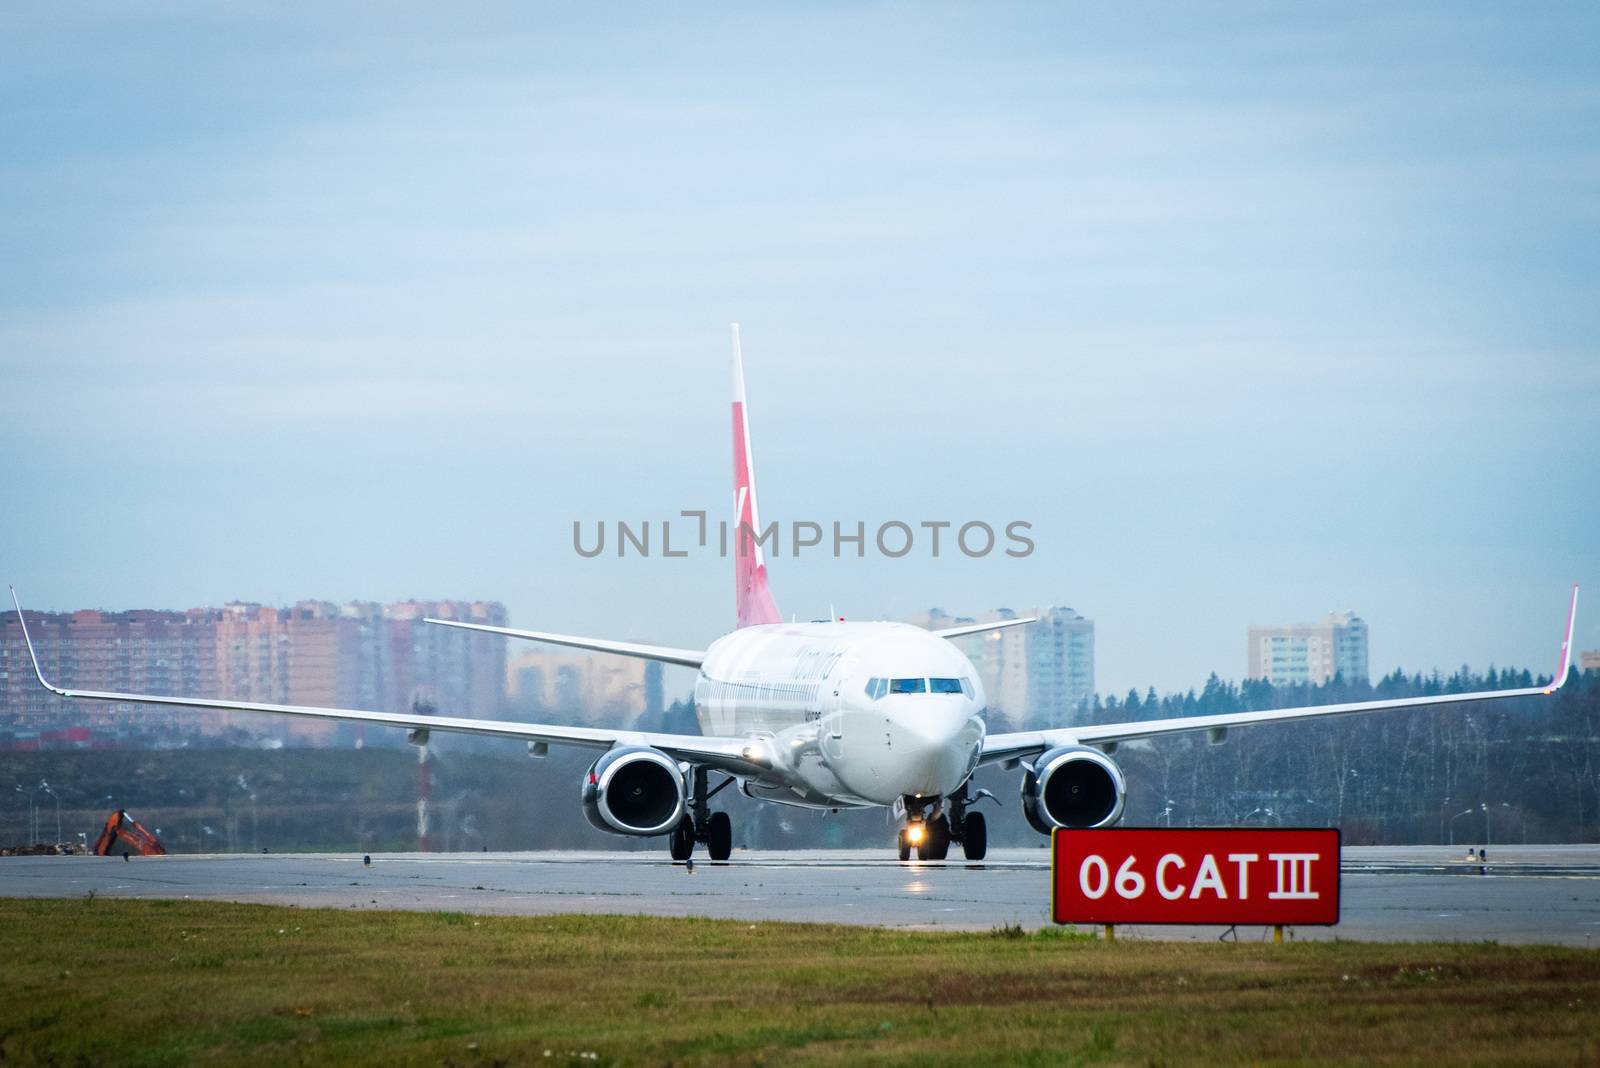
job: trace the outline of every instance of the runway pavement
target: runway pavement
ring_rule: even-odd
[[[727,864],[698,860],[692,870],[668,860],[664,849],[648,852],[375,855],[367,868],[359,855],[187,855],[152,858],[36,857],[0,858],[0,896],[180,898],[347,908],[411,909],[536,915],[579,912],[864,924],[911,928],[988,928],[1012,924],[1033,928],[1049,924],[1049,858],[1043,848],[996,850],[985,862],[899,863],[877,851],[738,852]],[[1298,928],[1295,937],[1553,943],[1600,948],[1600,846],[1497,846],[1485,872],[1448,847],[1347,847],[1343,854],[1342,920],[1339,928]],[[1221,928],[1119,928],[1119,937],[1212,939]],[[1265,937],[1260,928],[1236,932],[1245,940]]]

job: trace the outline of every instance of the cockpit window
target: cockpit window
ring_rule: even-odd
[[[970,698],[975,697],[975,687],[969,678],[907,678],[891,679],[878,677],[868,679],[863,689],[869,700],[876,701],[888,694],[963,694]]]

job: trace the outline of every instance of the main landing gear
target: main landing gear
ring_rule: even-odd
[[[731,855],[732,843],[731,819],[725,811],[710,812],[709,799],[733,781],[731,777],[712,790],[707,789],[708,771],[703,767],[695,767],[693,771],[693,790],[688,810],[671,833],[669,839],[669,851],[673,861],[687,861],[692,855],[696,842],[704,842],[711,861],[727,861]]]
[[[907,821],[897,834],[898,860],[908,861],[914,849],[920,861],[946,860],[952,841],[959,842],[965,859],[972,861],[983,860],[987,850],[986,821],[982,813],[968,811],[980,799],[994,796],[985,790],[980,790],[976,797],[969,796],[967,783],[948,799],[948,812],[941,812],[939,799],[905,798]]]

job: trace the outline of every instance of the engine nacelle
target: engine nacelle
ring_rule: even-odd
[[[1021,788],[1024,813],[1030,824],[1043,835],[1057,828],[1087,829],[1112,825],[1120,819],[1124,807],[1126,791],[1125,781],[1116,763],[1098,749],[1084,746],[1062,746],[1044,753],[1025,776]]]
[[[582,790],[583,809],[590,823],[598,829],[615,834],[638,836],[653,836],[670,832],[684,816],[686,801],[685,781],[677,763],[666,753],[650,747],[625,747],[610,750],[591,767],[585,777]]]

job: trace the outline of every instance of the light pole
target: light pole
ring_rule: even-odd
[[[1449,844],[1453,846],[1455,844],[1454,835],[1454,825],[1456,821],[1464,816],[1470,815],[1478,810],[1470,808],[1457,814],[1451,818],[1449,825]]]
[[[32,845],[37,842],[37,828],[36,809],[34,799],[35,791],[27,790],[18,783],[14,789],[27,797],[29,808],[29,818],[28,831],[29,839],[27,844]]]
[[[236,786],[251,803],[251,811],[254,819],[256,811],[255,804],[257,796],[242,773],[229,783],[225,791],[224,833],[226,837],[226,847],[231,852],[240,851],[239,842],[239,823],[241,816],[232,803],[232,794]]]
[[[56,827],[55,844],[59,846],[61,838],[60,798],[50,786],[47,781],[41,780],[39,788],[53,799],[55,807]]]
[[[1486,802],[1481,802],[1480,807],[1484,814],[1485,818],[1485,847],[1486,849],[1493,844],[1490,837],[1490,817],[1491,813],[1489,807]],[[1510,809],[1512,807],[1507,802],[1500,802],[1499,807]]]

